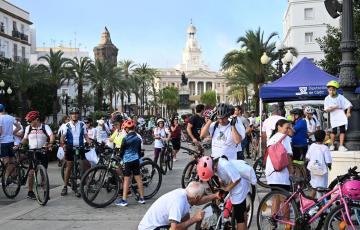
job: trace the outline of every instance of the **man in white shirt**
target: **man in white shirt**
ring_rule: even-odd
[[[200,211],[196,213],[193,217],[190,217],[190,209],[192,205],[201,205],[207,203],[212,200],[219,198],[219,194],[213,194],[205,196],[204,195],[205,190],[201,183],[197,182],[190,182],[186,189],[176,189],[170,192],[163,195],[154,202],[143,217],[138,227],[139,230],[151,230],[160,229],[160,227],[171,227],[171,229],[186,229],[193,224],[200,221],[204,218],[204,211]]]
[[[2,104],[0,104],[0,158],[2,159],[4,164],[5,164],[9,161],[13,161],[15,156],[13,152],[14,140],[14,134],[15,134],[21,129],[20,124],[16,122],[15,118],[5,113],[5,106]],[[13,129],[13,126],[15,126],[15,129]]]
[[[239,160],[243,160],[245,159],[244,154],[245,150],[247,153],[247,158],[250,159],[249,144],[249,143],[248,135],[251,133],[252,129],[250,126],[250,122],[249,119],[244,116],[241,106],[235,106],[234,115],[237,119],[237,123],[242,124],[244,124],[243,125],[245,129],[245,137],[242,139],[241,144],[242,145],[238,145],[237,159]]]
[[[48,125],[45,125],[40,122],[40,115],[38,111],[31,111],[26,115],[25,120],[31,123],[25,129],[25,134],[21,142],[23,144],[28,144],[30,149],[39,149],[43,147],[47,147],[51,148],[55,141],[55,137],[52,131]],[[29,171],[28,184],[28,198],[35,200],[36,197],[33,191],[33,178],[34,174],[33,165],[29,166],[33,169]],[[44,155],[37,151],[36,155],[36,159],[39,160],[42,165],[47,169],[48,165],[48,154]],[[29,156],[30,159],[34,156]]]
[[[214,118],[216,115],[217,121],[212,123],[212,118],[208,120],[201,130],[201,137],[204,138],[210,135],[212,138],[212,152],[211,156],[215,158],[224,155],[229,159],[233,160],[237,160],[237,152],[242,150],[241,147],[241,141],[245,136],[245,129],[242,123],[237,122],[237,118],[233,118],[229,122],[229,118],[232,113],[230,106],[226,104],[220,103],[216,109],[216,114],[212,115]]]
[[[287,119],[284,117],[280,116],[281,112],[280,108],[278,104],[273,104],[271,107],[271,111],[272,113],[270,117],[269,117],[263,122],[262,127],[261,138],[263,150],[264,149],[266,148],[266,144],[275,128],[276,123],[281,119]]]

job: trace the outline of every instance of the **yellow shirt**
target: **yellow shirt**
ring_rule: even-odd
[[[115,147],[118,148],[120,148],[122,143],[123,139],[125,136],[124,132],[122,130],[118,131],[120,130],[115,130],[115,132],[111,135],[110,139],[115,143]]]

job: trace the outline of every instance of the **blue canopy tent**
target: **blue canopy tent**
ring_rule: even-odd
[[[323,99],[327,96],[327,92],[326,83],[332,80],[338,80],[338,78],[331,75],[327,73],[318,67],[311,61],[305,57],[287,73],[283,76],[277,80],[268,84],[263,85],[260,89],[260,97],[263,101],[267,102],[311,100],[316,99]]]

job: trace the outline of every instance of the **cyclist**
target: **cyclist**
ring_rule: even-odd
[[[265,149],[266,149],[267,145],[267,142],[272,134],[273,131],[275,130],[277,121],[281,119],[287,119],[284,117],[280,116],[281,112],[281,111],[278,104],[273,104],[271,107],[271,116],[270,116],[267,118],[265,120],[262,125],[261,136],[261,140],[262,148]],[[265,115],[266,117],[266,114],[263,114],[263,116]]]
[[[88,144],[92,143],[88,136],[85,125],[82,121],[79,121],[79,110],[76,106],[70,109],[70,121],[64,126],[64,130],[62,131],[62,135],[60,139],[60,143],[64,145],[65,152],[66,168],[64,175],[64,186],[61,193],[61,197],[67,195],[68,190],[67,187],[70,175],[72,170],[75,152],[74,147],[80,147],[79,154],[80,152],[80,173],[82,174],[84,170],[84,164],[83,159],[85,161],[84,138]],[[81,195],[79,191],[75,191],[75,196],[80,197]]]
[[[169,227],[172,229],[186,229],[190,226],[200,221],[204,218],[205,212],[203,211],[198,211],[194,216],[190,217],[190,210],[191,206],[196,205],[201,205],[209,202],[214,199],[219,198],[219,193],[210,195],[204,196],[205,190],[201,183],[192,181],[194,182],[190,182],[186,189],[176,189],[167,193],[163,195],[154,202],[143,217],[138,227],[139,230],[152,230],[163,229],[160,227]]]
[[[200,137],[200,133],[201,129],[205,122],[203,117],[202,116],[203,110],[204,112],[205,106],[202,104],[198,104],[195,108],[195,115],[194,115],[190,118],[188,123],[187,126],[187,132],[190,137],[192,141],[195,145],[199,145],[201,140]]]
[[[99,119],[98,121],[97,119],[97,124],[98,124],[96,128],[96,141],[99,143],[106,143],[104,142],[108,139],[109,133],[106,128],[105,124],[105,120],[101,119]]]
[[[242,123],[237,122],[237,119],[232,117],[229,120],[232,110],[228,104],[220,103],[216,108],[216,113],[210,116],[213,118],[216,117],[217,121],[212,123],[212,119],[208,120],[208,121],[201,130],[201,137],[204,138],[210,134],[212,138],[212,157],[219,157],[225,154],[227,158],[233,160],[237,159],[237,153],[241,147],[241,141],[245,135],[245,129]]]
[[[135,122],[132,120],[128,120],[124,122],[123,127],[127,134],[122,140],[120,151],[120,155],[122,158],[125,165],[124,173],[123,194],[122,199],[115,201],[115,205],[122,206],[128,206],[127,198],[129,187],[130,180],[130,176],[133,175],[136,181],[138,189],[140,196],[138,203],[145,204],[144,195],[144,189],[140,172],[140,159],[142,144],[142,140],[140,136],[135,132]]]
[[[197,172],[200,180],[205,181],[209,181],[213,177],[216,172],[221,182],[222,186],[222,190],[226,192],[230,192],[230,200],[232,204],[234,215],[237,225],[236,229],[238,230],[242,229],[243,230],[247,229],[247,225],[246,198],[250,190],[250,183],[248,180],[241,178],[240,172],[237,168],[241,160],[228,160],[226,156],[217,157],[216,159],[212,160],[212,158],[208,156],[203,156],[199,161],[197,165]]]
[[[293,130],[292,139],[293,159],[296,160],[301,161],[305,159],[305,157],[308,147],[308,137],[307,126],[306,122],[303,118],[304,112],[303,114],[303,110],[299,108],[294,109],[289,112],[292,116],[293,127],[292,132]]]
[[[25,134],[20,144],[28,144],[30,149],[39,149],[43,147],[47,147],[51,149],[53,144],[55,141],[55,136],[49,126],[45,125],[40,122],[40,115],[38,111],[31,111],[26,115],[25,120],[30,123],[25,129]],[[37,199],[33,191],[34,172],[32,163],[29,167],[33,169],[29,171],[28,182],[28,198],[33,199]],[[48,166],[48,154],[45,155],[40,152],[36,152],[36,158],[47,170]],[[29,156],[27,157],[31,158],[34,156]]]
[[[86,126],[88,137],[93,140],[97,139],[96,138],[96,127],[95,129],[92,125],[92,119],[90,118],[86,118],[85,117],[84,122]]]
[[[120,148],[121,147],[121,143],[123,138],[126,134],[126,132],[124,131],[122,126],[123,122],[123,116],[120,114],[118,114],[112,118],[112,121],[114,125],[115,129],[112,135],[110,136],[109,141],[114,143],[116,148]]]
[[[240,160],[244,160],[244,153],[246,149],[247,154],[247,158],[250,159],[249,142],[249,138],[247,137],[252,130],[252,128],[250,128],[250,123],[249,119],[244,116],[241,106],[235,106],[234,112],[234,116],[237,120],[237,123],[241,124],[244,126],[245,130],[245,137],[242,139],[240,147],[237,153],[237,159]]]
[[[15,147],[19,145],[20,144],[22,139],[24,135],[24,130],[22,125],[21,124],[21,119],[19,117],[15,117],[16,122],[20,125],[20,130],[16,133],[14,133],[14,145]],[[16,126],[14,124],[13,126],[13,130],[16,130]]]
[[[176,156],[176,155],[180,149],[181,145],[181,132],[182,132],[181,128],[179,124],[179,118],[177,117],[173,117],[171,120],[170,130],[171,136],[171,140],[173,148],[173,161],[177,161]]]
[[[314,110],[312,107],[308,106],[304,108],[304,111],[306,116],[305,119],[307,125],[308,141],[308,145],[310,145],[315,142],[315,138],[314,133],[318,130],[320,130],[320,124],[317,120],[313,115],[314,114]]]
[[[154,146],[154,162],[157,163],[159,156],[162,150],[163,147],[164,149],[164,144],[163,142],[168,140],[169,134],[168,130],[164,127],[165,122],[164,119],[160,118],[159,118],[156,123],[157,123],[157,127],[154,130],[154,139],[155,137]]]

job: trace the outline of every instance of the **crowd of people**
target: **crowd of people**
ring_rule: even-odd
[[[20,119],[6,114],[4,105],[0,104],[0,130],[1,158],[4,163],[15,160],[14,150],[26,144],[32,149],[37,149],[45,146],[51,150],[57,138],[65,153],[66,169],[64,177],[64,186],[60,195],[65,196],[68,192],[68,184],[76,147],[80,149],[80,158],[83,162],[81,169],[82,174],[90,165],[86,163],[84,145],[95,142],[113,145],[121,150],[121,156],[125,165],[123,194],[114,202],[118,206],[128,206],[127,199],[130,176],[134,176],[138,186],[140,196],[139,203],[144,204],[144,193],[139,170],[143,137],[139,135],[145,130],[150,130],[154,139],[153,161],[158,164],[159,156],[167,142],[171,142],[173,149],[173,160],[177,162],[177,157],[184,135],[197,149],[202,148],[201,143],[206,140],[211,142],[211,154],[200,159],[197,165],[197,172],[201,181],[205,182],[210,180],[215,175],[221,180],[221,190],[229,192],[238,229],[246,229],[246,195],[249,191],[251,182],[242,178],[241,170],[238,166],[243,161],[252,157],[252,153],[249,148],[250,143],[254,141],[260,142],[267,155],[265,172],[267,182],[273,190],[279,187],[290,191],[290,177],[293,173],[292,160],[308,161],[307,167],[310,171],[312,187],[327,187],[327,170],[331,168],[332,161],[330,151],[335,150],[335,135],[340,131],[339,151],[347,151],[344,143],[348,117],[351,116],[351,103],[343,96],[337,93],[339,86],[338,82],[332,81],[327,84],[329,94],[324,101],[324,111],[330,113],[331,129],[322,130],[314,108],[307,106],[303,108],[295,108],[290,111],[290,117],[285,117],[279,105],[275,104],[270,107],[270,116],[257,116],[255,112],[243,111],[243,107],[220,103],[214,108],[207,108],[201,104],[196,105],[193,116],[181,116],[174,114],[168,118],[152,117],[147,121],[142,117],[132,119],[122,112],[114,112],[108,119],[102,117],[95,121],[88,117],[82,120],[79,116],[79,109],[75,107],[70,109],[70,116],[64,118],[56,134],[43,121],[38,111],[30,111],[24,119],[28,122],[25,128],[21,125]],[[161,226],[171,226],[171,229],[185,228],[201,220],[205,213],[201,211],[191,218],[188,211],[192,205],[200,205],[220,197],[219,193],[205,196],[202,184],[198,182],[192,182],[184,189],[178,189],[161,196],[149,209],[139,224],[139,229],[155,229]],[[276,153],[271,152],[271,146],[281,144],[288,157],[286,167],[279,168],[272,159]],[[28,198],[35,199],[31,183],[33,179],[29,178],[29,187]],[[38,156],[42,164],[47,168],[48,162],[48,156]],[[328,140],[329,146],[324,144]],[[81,195],[76,191],[77,196]]]

